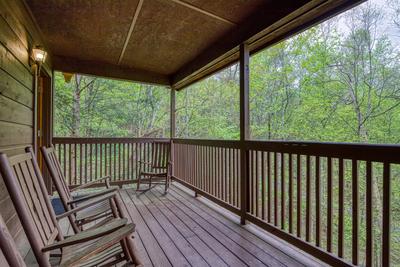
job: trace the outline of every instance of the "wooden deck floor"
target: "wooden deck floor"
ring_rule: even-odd
[[[216,207],[202,198],[196,199],[186,191],[177,186],[172,186],[168,193],[164,194],[162,187],[158,187],[144,193],[138,193],[133,189],[122,190],[121,195],[128,210],[131,220],[137,224],[136,242],[142,258],[146,266],[322,266],[318,262],[298,251],[269,236],[252,226],[241,226],[237,218]]]
[[[127,188],[120,191],[121,196],[130,220],[136,223],[135,241],[142,260],[146,266],[239,266],[321,266],[321,264],[309,256],[261,230],[251,225],[241,226],[238,217],[218,207],[202,197],[195,198],[190,191],[174,184],[166,195],[160,186],[144,193],[138,193],[135,189]],[[66,220],[61,222],[65,234],[72,234],[71,228]],[[29,266],[33,266],[35,261],[31,251],[25,260]]]

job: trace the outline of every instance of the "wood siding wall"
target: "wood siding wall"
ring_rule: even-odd
[[[13,1],[0,0],[0,151],[12,155],[23,152],[25,147],[33,143],[34,88],[34,76],[29,65],[29,52],[32,46],[39,45],[43,45],[40,39],[40,35],[22,1],[17,0]],[[0,212],[4,219],[23,256],[25,256],[29,248],[27,240],[3,181],[0,175]],[[49,69],[48,65],[44,68]]]

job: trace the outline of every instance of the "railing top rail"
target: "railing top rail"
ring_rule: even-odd
[[[265,151],[283,153],[297,154],[314,156],[361,160],[377,162],[381,162],[400,163],[400,145],[378,144],[345,143],[313,142],[285,141],[263,141],[249,140],[242,143],[237,140],[215,140],[193,139],[173,139],[173,143],[182,144],[212,146],[230,148],[235,148],[239,149],[243,144],[245,149],[252,150]]]
[[[176,138],[172,139],[172,141],[177,144],[189,144],[194,145],[213,146],[218,147],[235,148],[239,148],[240,146],[240,141],[238,140],[221,140],[201,139],[187,139]]]
[[[275,152],[305,155],[338,158],[362,160],[376,162],[381,162],[400,163],[400,145],[361,144],[353,143],[334,143],[312,142],[295,142],[273,141],[245,141],[245,149]]]
[[[238,140],[218,140],[196,139],[185,139],[175,138],[171,140],[177,144],[182,144],[206,146],[240,149],[242,145],[246,149],[253,150],[274,152],[326,157],[363,160],[367,161],[380,162],[400,163],[400,145],[378,144],[344,143],[314,142],[284,141],[263,141],[249,140],[242,143]],[[98,138],[54,137],[53,144],[78,144],[82,143],[89,144],[120,143],[143,143],[156,141],[157,142],[168,142],[172,139],[166,138]]]
[[[85,138],[79,137],[53,137],[53,144],[79,144],[83,143],[87,144],[91,144],[118,143],[136,143],[155,142],[153,141],[160,142],[168,142],[171,140],[168,138],[140,138],[122,137],[124,138],[116,137],[108,138],[107,136],[106,138],[100,137],[89,137]]]

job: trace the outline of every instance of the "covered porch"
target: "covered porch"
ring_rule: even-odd
[[[39,146],[54,146],[68,185],[72,188],[92,181],[101,176],[110,175],[111,184],[121,187],[120,194],[131,221],[137,225],[135,241],[145,266],[375,266],[389,266],[393,260],[391,253],[392,235],[396,228],[391,224],[392,180],[400,164],[400,147],[396,145],[251,140],[249,133],[249,67],[250,55],[355,6],[363,1],[352,0],[270,1],[210,1],[152,0],[95,2],[22,0],[10,2],[2,1],[0,32],[2,60],[0,82],[5,105],[0,107],[0,150],[11,155],[20,154],[25,146],[32,145],[39,156]],[[75,73],[161,85],[170,97],[170,136],[166,138],[53,137],[54,72]],[[240,138],[232,140],[181,139],[176,137],[176,92],[235,63],[240,64]],[[139,173],[139,161],[151,159],[154,141],[170,142],[173,186],[166,192],[159,186],[143,193],[135,190]],[[29,251],[14,209],[0,208],[14,237],[25,252]],[[46,63],[35,62],[30,55],[33,46],[48,52]],[[2,202],[10,203],[6,188],[2,185]],[[374,200],[377,190],[382,205],[376,210]],[[45,175],[47,188],[50,194],[54,192],[49,177]],[[38,96],[43,88],[48,88],[41,101],[38,106]],[[28,252],[25,261],[34,265],[32,255]],[[351,203],[345,203],[345,195],[351,195]],[[64,231],[71,231],[66,222]],[[378,216],[380,225],[373,223]]]

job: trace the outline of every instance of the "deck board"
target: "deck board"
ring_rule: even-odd
[[[257,236],[250,232],[245,228],[240,226],[232,220],[229,220],[221,214],[212,209],[181,190],[180,190],[173,186],[169,193],[174,198],[180,201],[181,204],[185,205],[191,209],[204,219],[240,245],[262,261],[267,263],[270,266],[278,265],[293,266],[304,265],[309,266],[313,264],[321,265],[312,261],[308,261],[304,263],[304,258],[300,264],[299,261],[289,256],[287,251],[282,251],[261,239]]]
[[[131,188],[122,190],[121,194],[131,218],[137,225],[137,235],[147,238],[138,240],[138,246],[143,246],[150,257],[152,266],[163,266],[155,257],[165,257],[171,265],[176,266],[310,266],[321,266],[321,264],[310,257],[304,257],[302,253],[293,253],[294,250],[282,250],[282,246],[278,247],[257,236],[252,232],[238,223],[229,219],[221,213],[174,185],[166,195],[162,187],[157,187],[145,192],[137,192]],[[154,250],[159,251],[154,254]]]
[[[136,224],[135,241],[136,247],[144,266],[225,266],[322,266],[322,264],[311,257],[291,247],[276,238],[268,239],[263,238],[252,230],[249,225],[243,226],[229,216],[226,211],[212,204],[203,198],[195,198],[189,190],[183,189],[179,186],[173,185],[166,195],[162,187],[157,187],[144,193],[138,192],[131,187],[120,190],[120,193],[128,219]],[[66,219],[61,224],[64,234],[73,234],[72,229]],[[31,250],[25,259],[30,265],[35,261]]]

